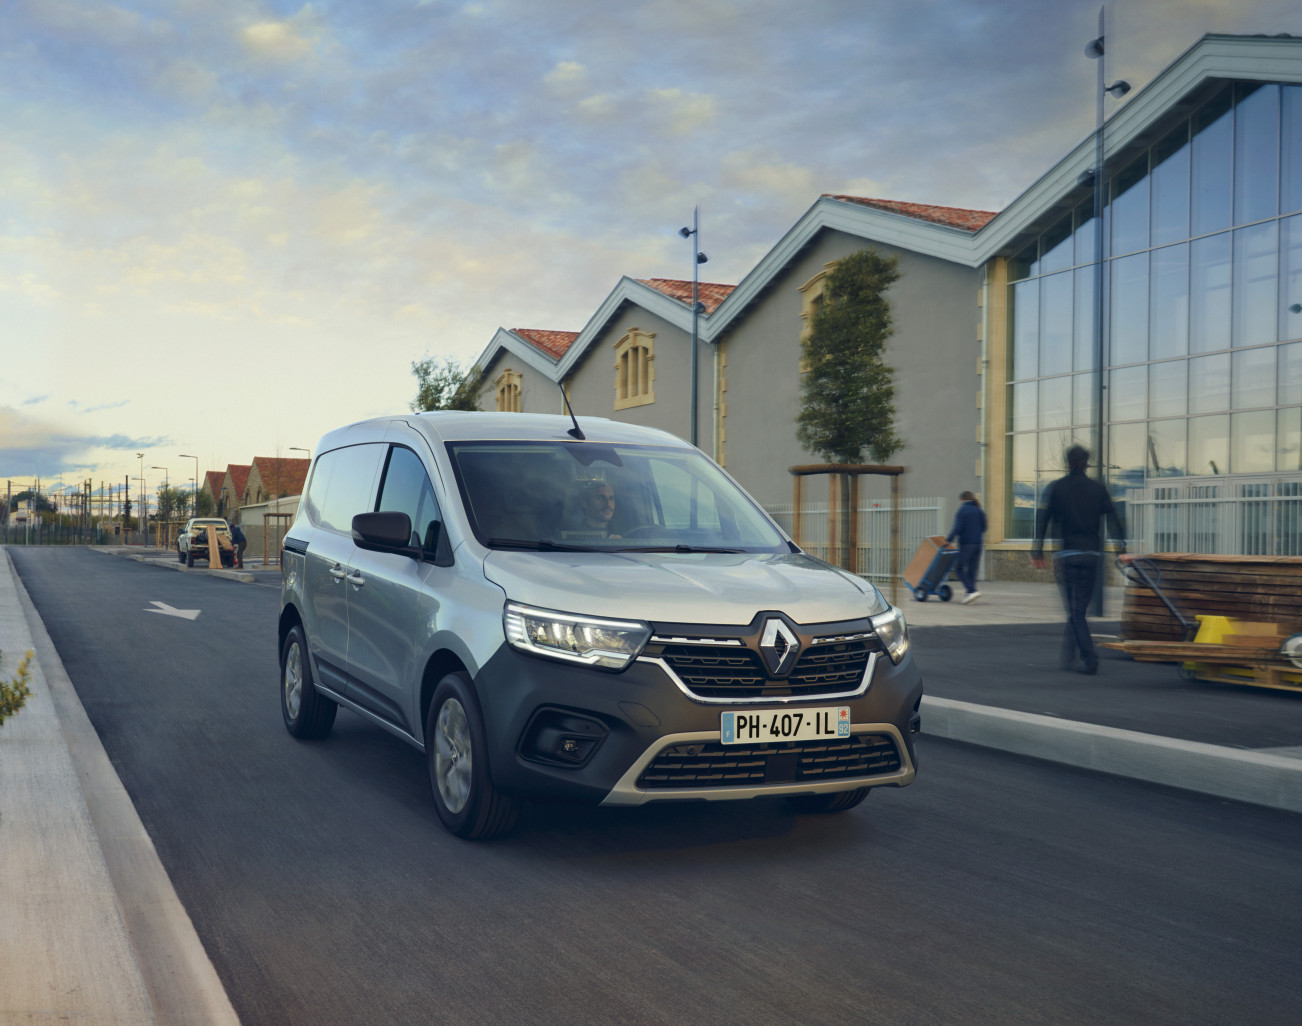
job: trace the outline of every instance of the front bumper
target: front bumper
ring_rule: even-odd
[[[863,689],[851,697],[813,696],[796,700],[759,699],[743,705],[693,697],[659,659],[639,659],[621,673],[608,673],[523,654],[504,644],[475,679],[487,731],[491,772],[496,786],[509,793],[615,805],[634,805],[667,800],[719,800],[826,793],[876,786],[906,786],[917,771],[914,744],[922,686],[921,674],[910,654],[896,667],[885,656],[871,661]],[[851,738],[834,742],[776,742],[741,746],[721,744],[721,713],[726,710],[797,710],[831,705],[850,707]]]

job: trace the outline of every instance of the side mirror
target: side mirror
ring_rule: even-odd
[[[359,514],[352,519],[352,538],[358,546],[369,550],[418,554],[411,544],[411,522],[409,516],[402,512],[385,511]]]

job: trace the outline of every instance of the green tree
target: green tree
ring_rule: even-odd
[[[205,490],[201,490],[196,494],[194,502],[194,511],[193,515],[196,517],[208,517],[215,516],[215,502],[211,493]]]
[[[894,330],[887,290],[900,276],[896,258],[882,258],[870,246],[839,261],[826,278],[822,304],[812,318],[811,331],[803,346],[808,371],[802,383],[802,408],[797,418],[797,433],[800,443],[829,462],[853,464],[862,462],[865,451],[878,463],[884,463],[905,444],[895,431],[894,372],[884,361],[884,348]]]
[[[412,372],[418,380],[418,394],[409,406],[414,413],[436,410],[455,410],[474,411],[479,409],[478,395],[482,382],[482,374],[476,367],[463,368],[449,357],[439,364],[431,357],[412,364]]]

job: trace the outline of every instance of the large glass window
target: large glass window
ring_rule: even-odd
[[[1150,316],[1149,355],[1152,360],[1187,354],[1188,343],[1189,273],[1189,247],[1187,243],[1159,248],[1151,252],[1149,311]]]
[[[1064,373],[1072,370],[1073,348],[1073,329],[1072,306],[1073,279],[1070,271],[1047,276],[1041,279],[1040,301],[1040,342],[1039,375],[1046,376]]]
[[[1110,320],[1110,364],[1124,364],[1142,361],[1148,358],[1147,330],[1148,326],[1148,255],[1146,252],[1111,261]]]
[[[1193,132],[1191,161],[1192,235],[1199,236],[1226,228],[1230,225],[1232,159],[1233,149],[1231,93],[1228,88],[1195,114],[1192,123]]]
[[[1241,83],[1236,86],[1234,163],[1234,207],[1236,224],[1245,224],[1275,216],[1277,208],[1279,158],[1279,91],[1277,86]]]
[[[1112,184],[1112,200],[1109,212],[1111,223],[1112,238],[1111,253],[1124,254],[1145,248],[1148,244],[1149,203],[1148,196],[1148,159],[1146,155],[1134,161],[1114,177]]]
[[[1009,411],[1010,509],[1030,508],[1046,482],[1061,474],[1059,450],[1076,434],[1093,446],[1101,417],[1107,440],[1109,486],[1120,497],[1149,479],[1302,470],[1302,85],[1235,83],[1224,86],[1185,118],[1174,114],[1146,146],[1131,148],[1107,170],[1103,263],[1095,264],[1093,200],[1084,201],[1033,240],[1023,240],[1019,257],[1010,260]],[[1096,267],[1103,287],[1103,393],[1097,376]],[[1013,512],[1011,537],[1029,536],[1032,519]]]
[[[1270,222],[1234,231],[1233,342],[1235,346],[1247,346],[1276,341],[1277,323],[1276,306],[1278,277],[1277,243],[1277,222]]]
[[[1189,238],[1189,196],[1190,152],[1187,123],[1169,134],[1154,148],[1151,178],[1151,233],[1153,245],[1161,245]]]
[[[1231,408],[1235,410],[1274,405],[1276,390],[1276,354],[1274,346],[1234,352],[1232,362]]]
[[[1189,473],[1195,475],[1221,475],[1229,472],[1229,415],[1212,416],[1191,418],[1188,424],[1188,449]]]
[[[1187,472],[1187,449],[1186,440],[1187,424],[1184,419],[1150,421],[1148,447],[1148,473],[1152,476],[1184,476]]]
[[[1302,86],[1290,85],[1282,87],[1281,102],[1281,197],[1280,208],[1282,213],[1289,213],[1302,209]]]
[[[1245,474],[1252,473],[1268,473],[1274,470],[1275,462],[1275,412],[1266,410],[1231,414],[1232,447],[1230,468],[1233,473]]]
[[[1219,234],[1196,240],[1191,245],[1190,353],[1205,353],[1227,348],[1230,344],[1231,306],[1231,263],[1232,255],[1231,236],[1227,231]]]

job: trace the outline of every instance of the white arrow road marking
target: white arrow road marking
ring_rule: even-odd
[[[183,618],[193,621],[200,615],[201,610],[195,609],[178,609],[158,600],[151,600],[152,605],[159,608],[148,608],[143,611],[147,612],[156,613]]]

